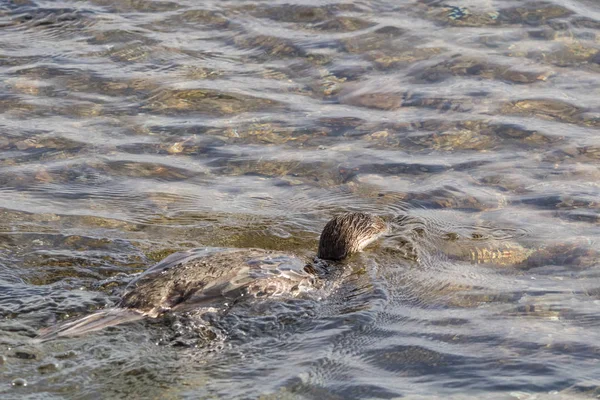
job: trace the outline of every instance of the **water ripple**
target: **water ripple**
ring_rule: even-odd
[[[6,348],[0,356],[5,381],[0,390],[3,397],[93,397],[102,392],[108,397],[341,398],[586,398],[598,394],[599,214],[600,108],[600,10],[593,0],[462,1],[275,2],[103,0],[53,2],[25,1],[0,3],[0,78],[0,215],[0,332]],[[243,304],[204,316],[180,315],[110,329],[91,336],[35,345],[29,340],[42,327],[113,304],[133,274],[176,251],[199,247],[258,247],[288,251],[311,260],[322,228],[332,215],[348,211],[366,211],[383,216],[393,229],[384,238],[332,270],[322,287],[304,298]]]

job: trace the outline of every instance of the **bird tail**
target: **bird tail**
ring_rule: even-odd
[[[111,308],[109,309],[101,310],[89,315],[73,321],[67,322],[61,325],[43,329],[36,338],[43,341],[63,337],[79,336],[87,333],[100,330],[104,328],[138,320],[143,319],[144,315],[139,312],[123,308]]]

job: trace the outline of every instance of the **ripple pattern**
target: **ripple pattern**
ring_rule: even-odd
[[[414,0],[227,2],[220,1],[152,0],[19,1],[0,3],[0,321],[1,398],[96,398],[100,392],[111,398],[380,398],[594,398],[600,394],[600,284],[600,229],[600,7],[595,0],[456,1]],[[383,215],[393,227],[391,234],[336,269],[320,289],[305,298],[245,305],[201,317],[176,315],[160,321],[146,321],[67,341],[35,345],[29,340],[39,328],[113,304],[130,277],[173,252],[198,246],[271,248],[311,258],[322,226],[335,213],[360,210]]]

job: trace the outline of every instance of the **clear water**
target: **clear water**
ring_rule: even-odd
[[[0,2],[0,395],[3,399],[114,398],[470,398],[483,399],[597,398],[600,394],[600,265],[598,254],[600,210],[600,5],[596,0],[510,1],[245,1],[20,1]],[[314,254],[320,230],[331,215],[348,210],[368,210],[396,221],[394,233],[346,263],[340,276],[328,283],[327,296],[241,304],[228,313],[211,313],[201,321],[184,315],[130,324],[82,337],[34,344],[29,340],[43,327],[113,304],[129,277],[174,251],[204,246],[271,248],[306,257]]]

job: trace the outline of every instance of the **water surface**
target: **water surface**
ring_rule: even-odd
[[[0,2],[0,164],[0,397],[5,398],[296,398],[301,399],[400,398],[596,398],[600,393],[600,265],[598,256],[600,209],[600,8],[596,0],[508,1],[237,1],[145,0],[37,1]],[[320,230],[331,215],[356,210],[372,211],[394,222],[393,234],[347,262],[319,295],[242,304],[228,312],[204,315],[203,321],[183,315],[125,325],[83,337],[36,344],[28,342],[41,328],[112,305],[129,278],[172,252],[197,247],[256,247],[285,250],[308,259],[314,254]]]

